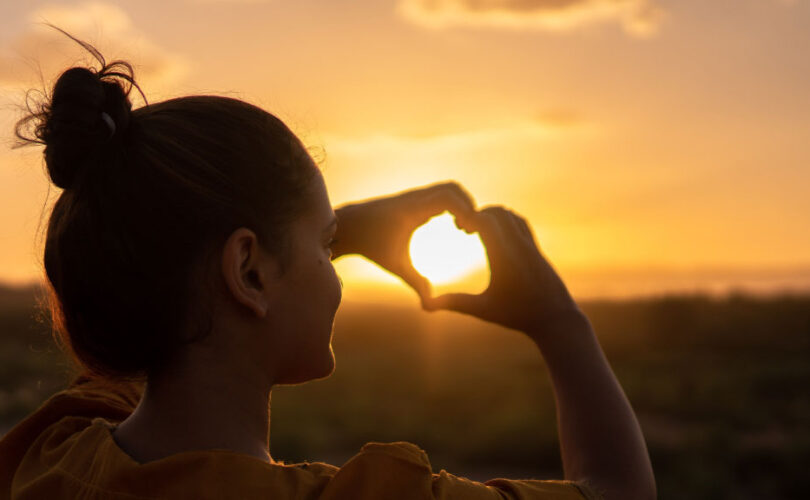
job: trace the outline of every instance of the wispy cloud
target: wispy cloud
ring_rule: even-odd
[[[257,4],[263,4],[271,2],[273,0],[186,0],[187,3],[206,4],[242,4],[246,5]]]
[[[549,127],[567,128],[585,124],[586,120],[582,113],[572,108],[561,107],[545,108],[536,114],[536,120],[542,125]]]
[[[325,148],[327,161],[324,172],[330,185],[330,191],[340,199],[350,200],[372,196],[376,193],[396,190],[404,186],[413,186],[435,182],[439,179],[456,179],[481,192],[493,192],[493,177],[499,178],[494,184],[511,177],[500,175],[507,170],[512,177],[524,171],[531,177],[549,178],[565,174],[563,167],[552,161],[543,167],[543,174],[537,174],[538,166],[572,141],[580,142],[592,140],[601,134],[601,127],[592,121],[579,118],[574,123],[572,111],[571,118],[552,118],[544,113],[497,127],[445,132],[426,137],[418,137],[378,133],[372,135],[350,136],[326,133],[318,140]],[[560,121],[569,120],[567,125],[562,126]]]
[[[135,66],[136,78],[148,94],[150,90],[165,89],[181,80],[187,73],[189,65],[185,58],[168,50],[154,42],[135,25],[127,12],[118,6],[99,2],[89,2],[76,5],[49,5],[41,6],[30,14],[28,28],[0,48],[0,85],[7,88],[26,87],[39,84],[39,77],[52,78],[71,65],[88,63],[92,64],[89,55],[76,44],[60,33],[43,23],[50,23],[95,46],[104,54],[108,61],[119,58],[129,61]]]
[[[630,36],[648,37],[657,33],[667,12],[653,0],[400,0],[397,9],[399,14],[414,23],[431,28],[443,28],[462,26],[516,29],[532,29],[552,31],[565,31],[585,26],[602,23],[619,23]]]
[[[532,120],[517,121],[511,124],[497,127],[432,134],[425,137],[383,133],[353,137],[327,133],[324,139],[328,145],[343,152],[353,152],[366,151],[370,148],[379,147],[387,148],[394,146],[406,149],[427,149],[455,154],[460,151],[505,144],[515,141],[553,140],[570,137],[573,133],[584,134],[592,134],[598,130],[595,125],[586,121],[578,111],[567,108],[550,108],[537,113]]]

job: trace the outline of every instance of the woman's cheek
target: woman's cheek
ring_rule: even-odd
[[[334,307],[337,308],[342,300],[342,294],[343,284],[342,280],[335,269],[333,265],[329,261],[329,265],[331,272],[332,276],[333,288],[336,298]]]

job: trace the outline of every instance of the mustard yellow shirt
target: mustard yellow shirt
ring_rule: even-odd
[[[363,499],[467,499],[471,500],[530,499],[596,499],[596,495],[584,485],[566,481],[494,479],[481,483],[453,475],[443,470],[433,474],[426,452],[408,442],[368,443],[341,467],[324,463],[270,464],[250,456],[224,450],[193,451],[181,453],[140,465],[118,447],[111,434],[114,425],[127,417],[138,403],[143,386],[135,383],[118,383],[80,376],[69,388],[56,394],[0,440],[0,499],[176,499],[305,499],[310,500]]]

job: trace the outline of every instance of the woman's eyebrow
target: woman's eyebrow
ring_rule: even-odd
[[[324,229],[323,231],[326,232],[330,230],[331,228],[337,224],[338,220],[336,216],[334,216],[330,222]]]

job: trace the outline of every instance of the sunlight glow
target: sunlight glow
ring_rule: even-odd
[[[487,266],[486,252],[478,234],[467,234],[457,228],[450,213],[446,212],[433,218],[414,232],[411,238],[409,247],[410,257],[415,269],[434,284],[444,284],[458,280],[476,271]]]

